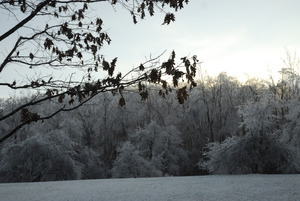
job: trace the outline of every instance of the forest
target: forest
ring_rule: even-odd
[[[197,86],[190,90],[183,96],[187,99],[181,104],[179,92],[170,88],[165,93],[161,93],[160,88],[154,84],[148,84],[147,89],[147,100],[140,96],[138,86],[134,85],[123,90],[122,99],[118,93],[106,92],[101,93],[85,104],[75,110],[58,114],[51,118],[43,121],[33,122],[21,128],[12,136],[0,144],[0,182],[27,182],[65,180],[111,178],[178,176],[213,174],[247,174],[251,173],[276,174],[300,173],[300,74],[297,61],[290,58],[286,60],[285,65],[278,74],[280,78],[277,82],[271,77],[265,80],[255,79],[249,79],[243,83],[236,78],[223,73],[215,77],[211,77],[200,72],[196,80]],[[40,104],[29,106],[28,110],[45,116],[61,107],[61,102],[68,104],[71,98],[67,97],[59,101],[51,99]],[[5,98],[0,99],[0,116],[34,99],[33,95],[29,96]],[[22,110],[17,114],[0,122],[0,135],[14,129],[22,120],[26,111]]]

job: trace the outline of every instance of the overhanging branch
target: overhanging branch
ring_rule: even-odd
[[[0,41],[1,41],[6,38],[12,34],[17,30],[23,26],[37,15],[39,11],[40,11],[52,0],[45,0],[45,1],[39,4],[34,11],[32,11],[30,15],[16,25],[8,31],[2,35],[0,37]]]

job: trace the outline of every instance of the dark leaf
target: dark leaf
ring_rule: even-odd
[[[110,68],[108,69],[108,73],[111,77],[113,75],[115,68],[117,60],[117,56],[116,58],[114,58],[110,65]]]
[[[156,70],[158,69],[152,69],[152,70],[149,76],[150,77],[150,81],[153,83],[159,82],[160,80],[160,73]]]
[[[146,100],[148,97],[148,92],[146,91],[142,92],[141,91],[140,95],[142,99],[142,100]]]
[[[97,51],[97,46],[95,45],[91,45],[91,49],[94,56],[96,55]]]
[[[46,39],[44,43],[44,45],[45,49],[51,50],[49,49],[54,45],[51,39],[47,38]]]
[[[134,24],[137,24],[137,20],[135,15],[133,15],[133,20]]]
[[[32,61],[34,57],[34,56],[31,52],[29,55],[29,56]]]
[[[65,97],[65,95],[63,94],[59,96],[58,101],[60,103],[62,103]]]
[[[78,52],[77,55],[78,58],[81,59],[83,58],[81,57],[83,57],[81,52]]]
[[[124,98],[122,96],[119,101],[119,105],[122,106],[124,106],[126,103]]]
[[[52,90],[48,89],[47,90],[45,94],[49,97],[51,97],[53,93]]]
[[[148,9],[150,16],[153,16],[154,14],[154,5],[152,1],[150,1],[149,4]]]
[[[145,85],[140,82],[138,84],[138,89],[140,92],[144,90],[145,89]]]
[[[103,70],[107,71],[109,68],[109,63],[103,59],[102,63],[103,69]]]
[[[142,63],[141,65],[140,63],[139,70],[142,71],[145,69],[145,68]]]
[[[186,90],[186,87],[182,87],[184,88],[180,88],[177,92],[177,99],[180,104],[182,104],[186,101],[184,100],[187,100],[188,96],[188,94]]]
[[[69,101],[69,105],[72,105],[74,103],[74,99],[72,99]]]
[[[29,123],[33,121],[35,121],[35,122],[39,120],[40,119],[40,115],[36,114],[38,113],[33,113],[28,110],[27,108],[23,108],[21,112],[21,122],[24,123]]]
[[[165,24],[169,25],[171,21],[174,22],[175,20],[175,15],[172,13],[167,13],[164,19],[164,21],[163,26]]]

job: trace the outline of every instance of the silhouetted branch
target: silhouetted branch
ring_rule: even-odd
[[[42,2],[38,5],[37,6],[35,10],[31,12],[31,14],[20,22],[15,26],[2,35],[0,37],[0,41],[1,41],[6,38],[17,30],[23,26],[28,22],[34,18],[37,14],[39,12],[52,0],[46,0]]]

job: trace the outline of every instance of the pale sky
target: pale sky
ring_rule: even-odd
[[[206,69],[209,74],[216,75],[223,72],[242,78],[246,72],[251,76],[267,76],[269,68],[275,73],[279,68],[283,66],[282,60],[285,56],[285,48],[298,51],[300,47],[300,27],[298,26],[300,18],[300,1],[294,0],[230,0],[226,1],[220,0],[191,0],[189,4],[182,10],[176,14],[176,22],[168,26],[161,26],[163,15],[157,15],[154,19],[149,18],[137,24],[127,24],[131,16],[117,17],[107,26],[111,27],[110,32],[113,39],[112,45],[108,47],[111,51],[124,56],[120,56],[120,61],[124,59],[126,66],[138,65],[140,61],[151,54],[156,55],[167,49],[166,57],[168,57],[173,48],[179,56],[192,55],[196,54],[201,61],[203,61],[202,67]],[[117,8],[118,12],[123,10]],[[124,26],[117,26],[121,24]]]
[[[120,7],[113,8],[109,3],[100,4],[102,8],[94,8],[105,23],[103,29],[107,30],[112,40],[111,46],[104,46],[102,53],[110,60],[118,56],[117,71],[126,72],[143,62],[152,55],[154,57],[167,50],[162,60],[168,58],[173,49],[177,53],[178,58],[189,55],[197,55],[202,64],[202,68],[206,70],[208,74],[215,76],[221,72],[227,72],[227,74],[235,76],[242,80],[246,78],[245,73],[251,76],[268,77],[268,69],[275,73],[283,66],[282,60],[285,56],[285,48],[299,52],[300,48],[300,28],[299,24],[300,16],[300,0],[190,0],[190,2],[186,7],[175,14],[176,18],[176,22],[169,25],[162,25],[164,14],[157,10],[155,17],[146,16],[146,19],[141,21],[137,24],[133,24],[132,19],[128,11]],[[7,81],[17,71],[7,70],[0,74],[0,81]],[[0,53],[0,62],[3,61],[3,52],[8,51],[10,46],[6,44],[0,43],[8,49],[1,48]],[[4,33],[6,17],[0,16],[0,22],[2,25],[0,34]],[[0,94],[7,94],[4,88],[0,86]]]

